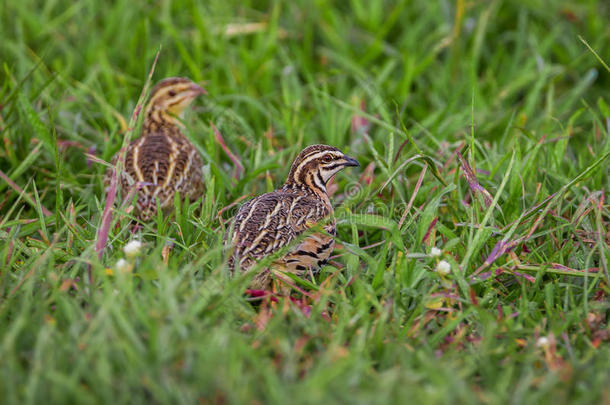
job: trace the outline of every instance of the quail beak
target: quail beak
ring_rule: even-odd
[[[193,98],[198,96],[202,94],[205,95],[207,95],[208,94],[206,90],[202,87],[198,85],[193,83],[189,88],[189,92]]]
[[[347,166],[360,167],[360,166],[359,162],[355,159],[351,157],[347,156],[344,156],[343,158],[345,162],[344,165]]]

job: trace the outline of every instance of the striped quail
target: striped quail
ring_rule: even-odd
[[[149,221],[157,215],[157,198],[163,211],[169,211],[173,206],[175,193],[179,193],[181,198],[188,196],[191,201],[197,200],[203,192],[202,158],[196,148],[181,131],[182,125],[177,118],[182,116],[185,108],[198,96],[207,93],[204,89],[187,78],[173,77],[162,80],[152,89],[146,109],[141,137],[132,141],[127,147],[124,170],[122,174],[120,183],[122,195],[126,196],[130,188],[138,186],[137,194],[136,213],[141,221]],[[119,157],[118,152],[113,159],[113,165]],[[106,175],[108,181],[111,170]]]
[[[295,159],[284,186],[280,189],[257,197],[245,203],[239,210],[227,236],[233,251],[228,263],[232,273],[237,264],[243,273],[248,270],[264,257],[284,247],[309,228],[322,221],[324,231],[311,233],[270,266],[254,276],[250,285],[252,289],[269,289],[272,279],[277,272],[289,272],[300,276],[317,269],[326,262],[333,249],[336,232],[334,219],[323,221],[334,213],[326,189],[326,184],[336,173],[348,166],[359,166],[358,161],[345,155],[337,148],[325,145],[313,145],[304,149]]]

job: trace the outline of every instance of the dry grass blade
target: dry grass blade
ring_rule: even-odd
[[[406,219],[407,214],[409,213],[413,205],[415,199],[420,189],[427,170],[428,166],[424,166],[419,177],[410,199],[400,219],[398,224],[398,228],[401,229],[403,224]]]
[[[225,26],[222,30],[223,34],[229,37],[239,36],[253,34],[266,30],[268,25],[267,22],[250,22],[248,23],[230,23]]]
[[[490,207],[492,203],[493,199],[490,193],[483,187],[479,183],[474,172],[470,166],[463,157],[461,153],[457,152],[457,156],[469,186],[474,195],[480,194],[483,197],[486,207]]]
[[[86,152],[84,154],[87,158],[90,161],[94,163],[100,164],[107,167],[112,167],[114,166],[110,163],[90,153]]]

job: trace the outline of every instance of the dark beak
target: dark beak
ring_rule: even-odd
[[[193,95],[193,97],[195,97],[202,94],[206,95],[208,94],[206,90],[202,87],[198,85],[193,83],[190,87],[189,89],[190,91]]]
[[[351,157],[347,156],[342,157],[345,161],[344,165],[347,166],[360,167],[360,166],[359,162],[355,159]]]

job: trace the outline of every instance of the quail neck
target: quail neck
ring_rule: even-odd
[[[207,91],[187,78],[175,77],[165,79],[159,82],[152,90],[145,111],[145,116],[142,135],[156,132],[159,128],[168,127],[182,127],[181,121],[176,118],[182,118],[185,110],[192,101],[200,95],[206,95]]]

